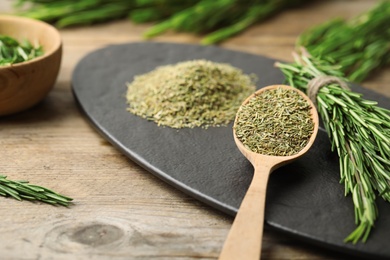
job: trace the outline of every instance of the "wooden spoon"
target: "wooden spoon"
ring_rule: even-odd
[[[319,120],[317,111],[314,105],[308,97],[302,92],[292,87],[284,85],[273,85],[261,89],[247,98],[243,103],[244,106],[254,95],[267,90],[279,88],[291,89],[297,91],[311,106],[311,115],[314,125],[314,130],[306,146],[299,152],[291,156],[272,156],[259,154],[247,149],[237,137],[233,126],[234,140],[241,153],[250,161],[254,168],[254,175],[252,181],[242,202],[233,224],[226,240],[219,258],[221,260],[225,260],[229,259],[234,260],[241,259],[252,260],[256,260],[260,259],[261,253],[266,193],[268,179],[271,172],[279,167],[292,161],[303,155],[307,152],[314,142],[318,131]],[[237,116],[234,125],[235,127],[237,120]]]

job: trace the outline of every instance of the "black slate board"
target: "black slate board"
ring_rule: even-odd
[[[187,60],[203,58],[217,62],[225,62],[242,69],[246,73],[256,73],[259,78],[258,86],[263,86],[283,83],[283,77],[280,71],[273,66],[275,61],[264,57],[233,51],[211,46],[188,45],[167,43],[143,42],[109,46],[90,53],[79,62],[73,73],[73,93],[82,111],[99,133],[128,157],[142,166],[148,171],[182,191],[228,214],[234,216],[251,180],[253,170],[251,165],[241,154],[235,146],[232,135],[232,124],[225,127],[185,129],[178,130],[160,127],[154,123],[133,115],[126,111],[126,82],[131,82],[134,76],[148,72],[159,66]],[[378,199],[380,217],[367,243],[354,245],[343,243],[343,239],[355,228],[353,208],[350,197],[345,198],[343,188],[339,183],[338,159],[336,154],[330,152],[330,145],[326,133],[321,128],[316,142],[307,155],[293,163],[277,170],[271,175],[267,192],[266,225],[318,245],[358,256],[381,258],[390,258],[390,248],[387,243],[390,233],[390,205]],[[390,108],[389,99],[356,85],[355,90],[364,94],[366,98],[379,101],[381,106]]]

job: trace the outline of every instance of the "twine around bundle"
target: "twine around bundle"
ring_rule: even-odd
[[[350,89],[347,83],[339,78],[334,76],[319,76],[310,80],[307,86],[307,94],[310,99],[317,108],[317,103],[316,98],[319,91],[322,87],[328,85],[332,83],[336,83],[340,85],[341,88],[346,89]]]

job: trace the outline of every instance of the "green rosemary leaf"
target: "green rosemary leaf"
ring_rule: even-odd
[[[13,190],[10,188],[6,186],[2,185],[0,185],[0,190],[4,191],[1,193],[12,196],[13,197],[18,200],[22,200],[21,199],[18,192]]]
[[[35,197],[23,194],[20,194],[20,196],[22,199],[31,200],[35,200]]]
[[[8,66],[13,64],[22,62],[30,60],[43,55],[43,50],[41,46],[35,47],[30,43],[26,41],[20,43],[15,39],[9,36],[4,35],[0,35],[0,66]]]
[[[385,142],[389,143],[390,142],[390,138],[387,137],[381,132],[373,125],[369,124],[371,125],[367,125],[368,128],[379,137]]]
[[[46,195],[47,197],[55,199],[55,201],[59,202],[60,201],[65,202],[65,203],[69,201],[70,198],[54,193],[46,193]]]
[[[56,199],[55,204],[61,205],[66,207],[69,206],[69,202],[59,201],[61,200],[57,200]]]
[[[326,109],[330,109],[329,108],[326,102],[319,96],[318,95],[317,101],[321,104],[321,108],[323,108],[326,112]],[[327,113],[324,113],[324,115],[327,115]],[[329,121],[329,118],[327,118],[328,120],[326,121]]]
[[[112,19],[112,17],[117,17],[119,18],[127,16],[129,11],[127,8],[127,4],[119,4],[113,3],[111,4],[106,4],[102,8],[83,10],[76,13],[71,13],[67,14],[67,16],[60,19],[55,23],[57,27],[61,28],[78,25],[87,25],[92,23],[91,21],[95,22],[95,23],[99,22],[103,22]]]
[[[54,205],[61,204],[62,205],[59,201],[48,199],[39,199],[40,201],[50,204]]]
[[[366,123],[354,110],[350,109],[349,112],[362,126],[367,127],[367,124]]]
[[[21,193],[34,196],[40,198],[45,198],[47,197],[42,194],[35,192],[28,188],[28,186],[26,187],[20,185],[17,183],[12,182],[5,184],[5,185],[13,190],[17,190],[19,194],[20,193]]]
[[[19,185],[23,187],[25,187],[35,192],[43,192],[45,191],[42,187],[36,186],[29,184],[27,183],[29,182],[23,182],[25,183],[18,181]]]
[[[237,34],[256,22],[257,22],[273,14],[279,8],[278,3],[272,1],[261,5],[252,7],[242,16],[240,20],[235,23],[231,25],[215,31],[202,39],[201,43],[206,45],[215,43],[220,42]]]
[[[47,197],[48,196],[49,198],[49,194],[51,196],[58,196],[62,198],[61,201],[65,200],[70,201],[74,200],[73,199],[64,195],[58,193],[52,190],[45,187],[38,186],[36,185],[30,185],[32,184],[28,185],[31,186],[35,188],[38,188],[42,189],[43,193],[44,191]]]

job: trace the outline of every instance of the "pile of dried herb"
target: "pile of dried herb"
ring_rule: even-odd
[[[0,35],[0,66],[5,66],[26,61],[31,60],[42,55],[43,55],[43,50],[41,46],[35,47],[27,40],[20,42],[13,38],[5,35]]]
[[[390,110],[378,106],[377,102],[365,99],[362,95],[342,86],[341,82],[348,82],[348,77],[352,80],[362,80],[368,77],[373,70],[384,66],[389,63],[390,49],[389,25],[390,21],[390,1],[383,1],[370,10],[349,21],[338,22],[339,26],[334,26],[333,22],[320,25],[303,34],[302,38],[298,42],[299,51],[294,56],[295,62],[289,64],[277,63],[276,65],[284,74],[288,84],[306,92],[310,82],[314,79],[319,79],[331,76],[339,80],[324,85],[319,91],[316,97],[319,112],[332,144],[332,150],[336,151],[339,157],[340,169],[340,182],[345,186],[345,195],[351,195],[355,211],[355,222],[357,227],[344,241],[355,243],[367,240],[374,226],[379,214],[376,204],[377,195],[390,203]],[[308,49],[310,53],[305,50],[301,44],[308,44]]]
[[[128,17],[135,23],[157,22],[158,23],[145,33],[145,37],[150,38],[170,30],[208,35],[201,41],[205,44],[213,44],[227,39],[244,30],[250,26],[282,11],[282,10],[309,2],[309,0],[158,0],[139,0],[135,1],[125,0],[81,0],[77,1],[65,0],[15,0],[15,6],[23,10],[21,15],[54,23],[60,27],[89,24]]]
[[[306,146],[314,130],[314,123],[311,118],[310,105],[297,91],[289,89],[279,88],[275,89],[267,90],[254,95],[246,104],[242,105],[238,111],[234,127],[237,138],[250,150],[259,154],[275,156],[288,156],[296,154]]]
[[[234,119],[237,110],[246,97],[255,91],[254,82],[255,80],[253,76],[245,74],[239,69],[228,64],[220,63],[204,60],[193,60],[181,62],[174,65],[161,66],[150,72],[142,75],[136,76],[133,81],[128,86],[127,96],[128,110],[132,113],[155,122],[160,126],[168,126],[174,128],[190,128],[202,126],[203,127],[225,125]]]

